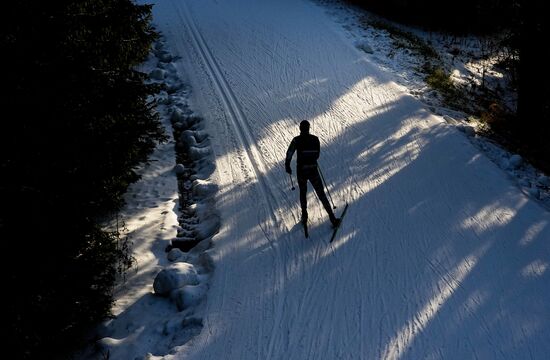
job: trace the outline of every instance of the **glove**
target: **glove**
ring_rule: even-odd
[[[292,170],[290,166],[290,164],[285,164],[285,169],[288,174],[292,174]]]

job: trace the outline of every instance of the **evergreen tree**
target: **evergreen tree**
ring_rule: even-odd
[[[3,119],[1,140],[0,169],[3,175],[0,185],[0,197],[3,201],[0,222],[3,255],[25,262],[25,269],[17,268],[8,260],[4,262],[8,276],[7,287],[14,298],[9,301],[6,326],[11,330],[7,341],[15,350],[14,358],[57,358],[68,352],[86,330],[109,314],[112,300],[111,290],[121,266],[128,264],[128,255],[121,246],[116,232],[103,231],[101,222],[122,205],[122,195],[130,183],[138,178],[133,169],[147,158],[157,142],[165,139],[159,120],[147,99],[158,89],[144,83],[145,75],[135,70],[136,66],[145,60],[156,35],[151,25],[151,6],[137,5],[129,0],[64,0],[52,2],[22,0],[4,4],[0,40],[6,74],[4,85],[7,95],[2,98],[4,113],[15,110],[15,117]]]
[[[524,130],[540,137],[539,141],[545,141],[548,134],[543,131],[549,129],[550,113],[550,94],[549,87],[550,77],[546,68],[549,58],[549,52],[546,44],[550,34],[548,23],[550,14],[542,0],[523,0],[518,3],[519,15],[519,37],[516,44],[519,50],[519,74],[520,78],[519,85],[519,98],[518,107],[519,119],[524,126]]]

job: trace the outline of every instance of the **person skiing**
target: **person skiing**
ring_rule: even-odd
[[[300,195],[300,201],[302,212],[302,223],[306,224],[308,219],[307,204],[307,181],[309,180],[328,214],[333,227],[337,227],[341,220],[335,216],[328,199],[324,191],[323,184],[319,172],[317,162],[320,155],[320,143],[318,137],[309,133],[310,124],[306,119],[299,123],[300,135],[293,138],[289,146],[286,154],[285,167],[287,173],[292,175],[291,162],[294,152],[297,152],[297,176]]]

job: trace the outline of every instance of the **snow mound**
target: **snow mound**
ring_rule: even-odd
[[[461,124],[456,127],[459,129],[459,130],[469,136],[475,136],[475,129],[473,126],[462,124]]]
[[[539,199],[540,197],[540,191],[539,189],[535,187],[532,187],[527,190],[527,191],[529,195],[536,199]]]
[[[185,253],[181,251],[181,250],[177,248],[174,248],[170,250],[167,255],[167,259],[172,262],[176,261],[185,257]]]
[[[180,90],[184,87],[184,84],[182,82],[176,81],[177,82],[169,83],[167,86],[167,92],[171,94],[176,92]]]
[[[160,295],[167,296],[174,290],[187,285],[195,285],[199,282],[195,268],[192,264],[181,262],[173,263],[159,272],[154,281],[153,287],[155,292]]]
[[[165,51],[159,51],[157,54],[157,56],[161,62],[168,63],[172,61],[173,59],[173,57],[169,52]]]
[[[202,130],[195,130],[197,131],[193,131],[193,135],[198,142],[201,143],[208,139],[209,136],[207,132]]]
[[[187,285],[181,288],[174,290],[171,295],[172,300],[174,301],[179,311],[182,311],[190,307],[198,305],[205,295],[207,290],[207,286],[202,284],[197,285]]]
[[[355,47],[369,54],[373,54],[374,52],[372,48],[369,44],[367,40],[363,39],[359,40],[358,40],[354,42]]]
[[[182,164],[177,164],[174,168],[175,172],[177,175],[181,175],[185,173],[185,166]]]
[[[211,273],[214,269],[215,268],[214,261],[212,257],[207,250],[203,252],[198,255],[198,265],[207,273]]]
[[[213,214],[207,218],[202,220],[195,228],[194,234],[196,239],[203,240],[212,236],[218,232],[220,227],[220,218],[216,215]]]
[[[193,215],[200,219],[204,219],[208,217],[212,214],[216,214],[217,213],[214,209],[214,201],[211,199],[206,199],[204,200],[196,203],[190,206],[189,207],[187,211],[192,215]]]
[[[193,181],[192,190],[194,196],[205,199],[216,193],[218,189],[217,185],[206,180],[202,180],[198,179]]]
[[[164,79],[166,75],[166,71],[162,69],[158,68],[156,69],[155,69],[149,73],[149,77],[154,80],[158,80],[160,81],[164,80]]]
[[[179,140],[180,142],[189,147],[190,146],[197,146],[202,145],[204,146],[203,142],[207,141],[208,135],[203,131],[198,130],[196,131],[190,130],[186,130],[181,133]]]
[[[191,111],[187,109],[183,110],[177,106],[173,106],[171,111],[170,120],[173,125],[179,124],[178,126],[181,128],[188,129],[197,124],[201,121],[201,118],[191,115]],[[177,99],[173,95],[172,99]],[[181,138],[177,140],[181,142]],[[179,106],[184,106],[183,104]]]
[[[192,160],[199,160],[203,159],[207,157],[211,154],[211,149],[208,147],[202,147],[190,146],[188,152],[189,150],[189,155]]]
[[[186,130],[181,133],[179,140],[184,147],[188,150],[190,146],[195,146],[195,147],[199,145],[194,135],[194,132],[190,130]]]
[[[177,75],[177,70],[174,64],[175,63],[170,62],[168,63],[161,63],[159,64],[159,68],[161,68],[167,71],[169,74],[174,75],[176,80],[179,80],[176,75]]]
[[[184,119],[186,115],[184,113],[181,109],[177,107],[173,107],[171,111],[170,120],[172,124],[179,123],[181,123],[183,119]]]
[[[523,163],[523,159],[520,155],[516,154],[514,155],[512,155],[509,160],[509,168],[512,169],[516,169],[520,167]]]
[[[541,186],[546,187],[550,187],[550,177],[543,175],[542,175],[538,177],[537,181]]]

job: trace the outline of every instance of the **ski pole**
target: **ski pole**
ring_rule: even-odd
[[[292,176],[290,173],[289,176],[291,183],[291,190],[294,191],[295,189],[294,185],[293,184]]]
[[[336,209],[336,207],[333,200],[327,185],[326,186],[326,182],[320,167],[318,166],[317,165],[320,175],[321,175],[321,179],[325,187],[330,200],[334,209]]]

